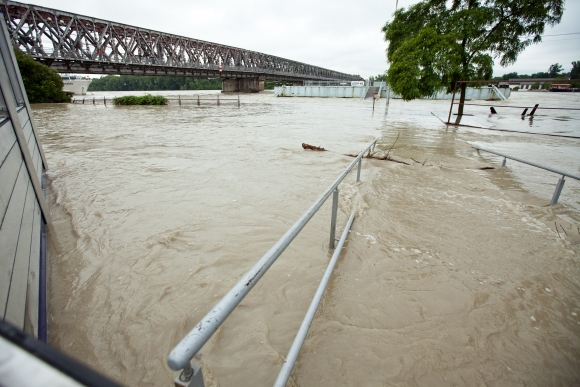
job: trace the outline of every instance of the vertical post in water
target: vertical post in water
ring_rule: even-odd
[[[180,95],[178,97],[179,106],[181,106],[181,102]]]
[[[106,97],[105,96],[103,97],[104,105],[106,108]]]
[[[535,105],[529,116],[532,117],[534,114],[539,105],[540,104],[535,104]]]
[[[376,100],[373,96],[373,113],[375,108],[375,102]]]
[[[456,80],[453,92],[452,97],[448,119],[447,124],[451,123],[450,122],[450,115],[451,117],[454,101],[457,86],[457,82]]]
[[[240,107],[240,98],[238,94],[238,107]]]
[[[338,196],[339,192],[337,187],[333,192],[333,200],[332,204],[331,221],[330,238],[329,247],[330,249],[334,249],[335,245],[335,236],[336,228],[337,212],[338,200]]]
[[[93,105],[95,105],[95,98],[97,97],[93,97]]]
[[[551,206],[555,205],[558,201],[565,182],[565,176],[562,176],[559,180],[555,189],[550,205]]]
[[[85,97],[83,97],[82,105],[83,104],[85,103]]]
[[[362,164],[362,156],[360,160],[359,158],[357,173],[357,178],[356,182],[358,183],[360,181],[360,177]]]
[[[200,100],[199,95],[198,93],[197,100],[197,105],[200,106]]]
[[[217,106],[220,106],[220,102],[219,95],[218,93],[217,100]]]
[[[506,165],[506,159],[505,156],[502,162],[502,165],[500,166],[505,167]]]

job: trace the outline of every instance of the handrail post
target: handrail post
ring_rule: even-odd
[[[565,176],[562,176],[559,180],[557,184],[551,200],[550,205],[551,206],[555,205],[558,201],[565,182]]]
[[[357,183],[360,182],[360,178],[362,163],[362,158],[361,158],[358,163],[357,175],[357,179],[356,181]]]
[[[331,219],[330,238],[329,247],[330,249],[334,249],[335,245],[335,236],[336,228],[337,214],[338,198],[339,192],[337,187],[333,192],[333,197],[332,208]]]

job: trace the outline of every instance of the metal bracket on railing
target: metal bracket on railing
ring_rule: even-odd
[[[174,381],[175,387],[205,387],[201,368],[198,364],[191,362],[188,366],[184,367],[182,371],[178,377]]]

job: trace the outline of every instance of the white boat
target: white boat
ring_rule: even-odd
[[[60,74],[64,84],[63,89],[64,92],[72,93],[78,95],[85,95],[90,84],[92,80],[86,76],[82,76],[71,74]]]

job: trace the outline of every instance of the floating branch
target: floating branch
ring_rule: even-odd
[[[375,156],[367,157],[364,158],[370,158],[378,160],[389,161],[390,161],[407,165],[411,165],[410,164],[404,161],[399,160],[395,159],[392,158],[387,155],[386,155],[382,157]],[[344,154],[345,156],[352,157],[358,157],[358,155],[352,154]]]
[[[304,143],[302,143],[302,145],[303,149],[307,149],[317,151],[326,151],[323,147],[319,147],[311,145]]]

